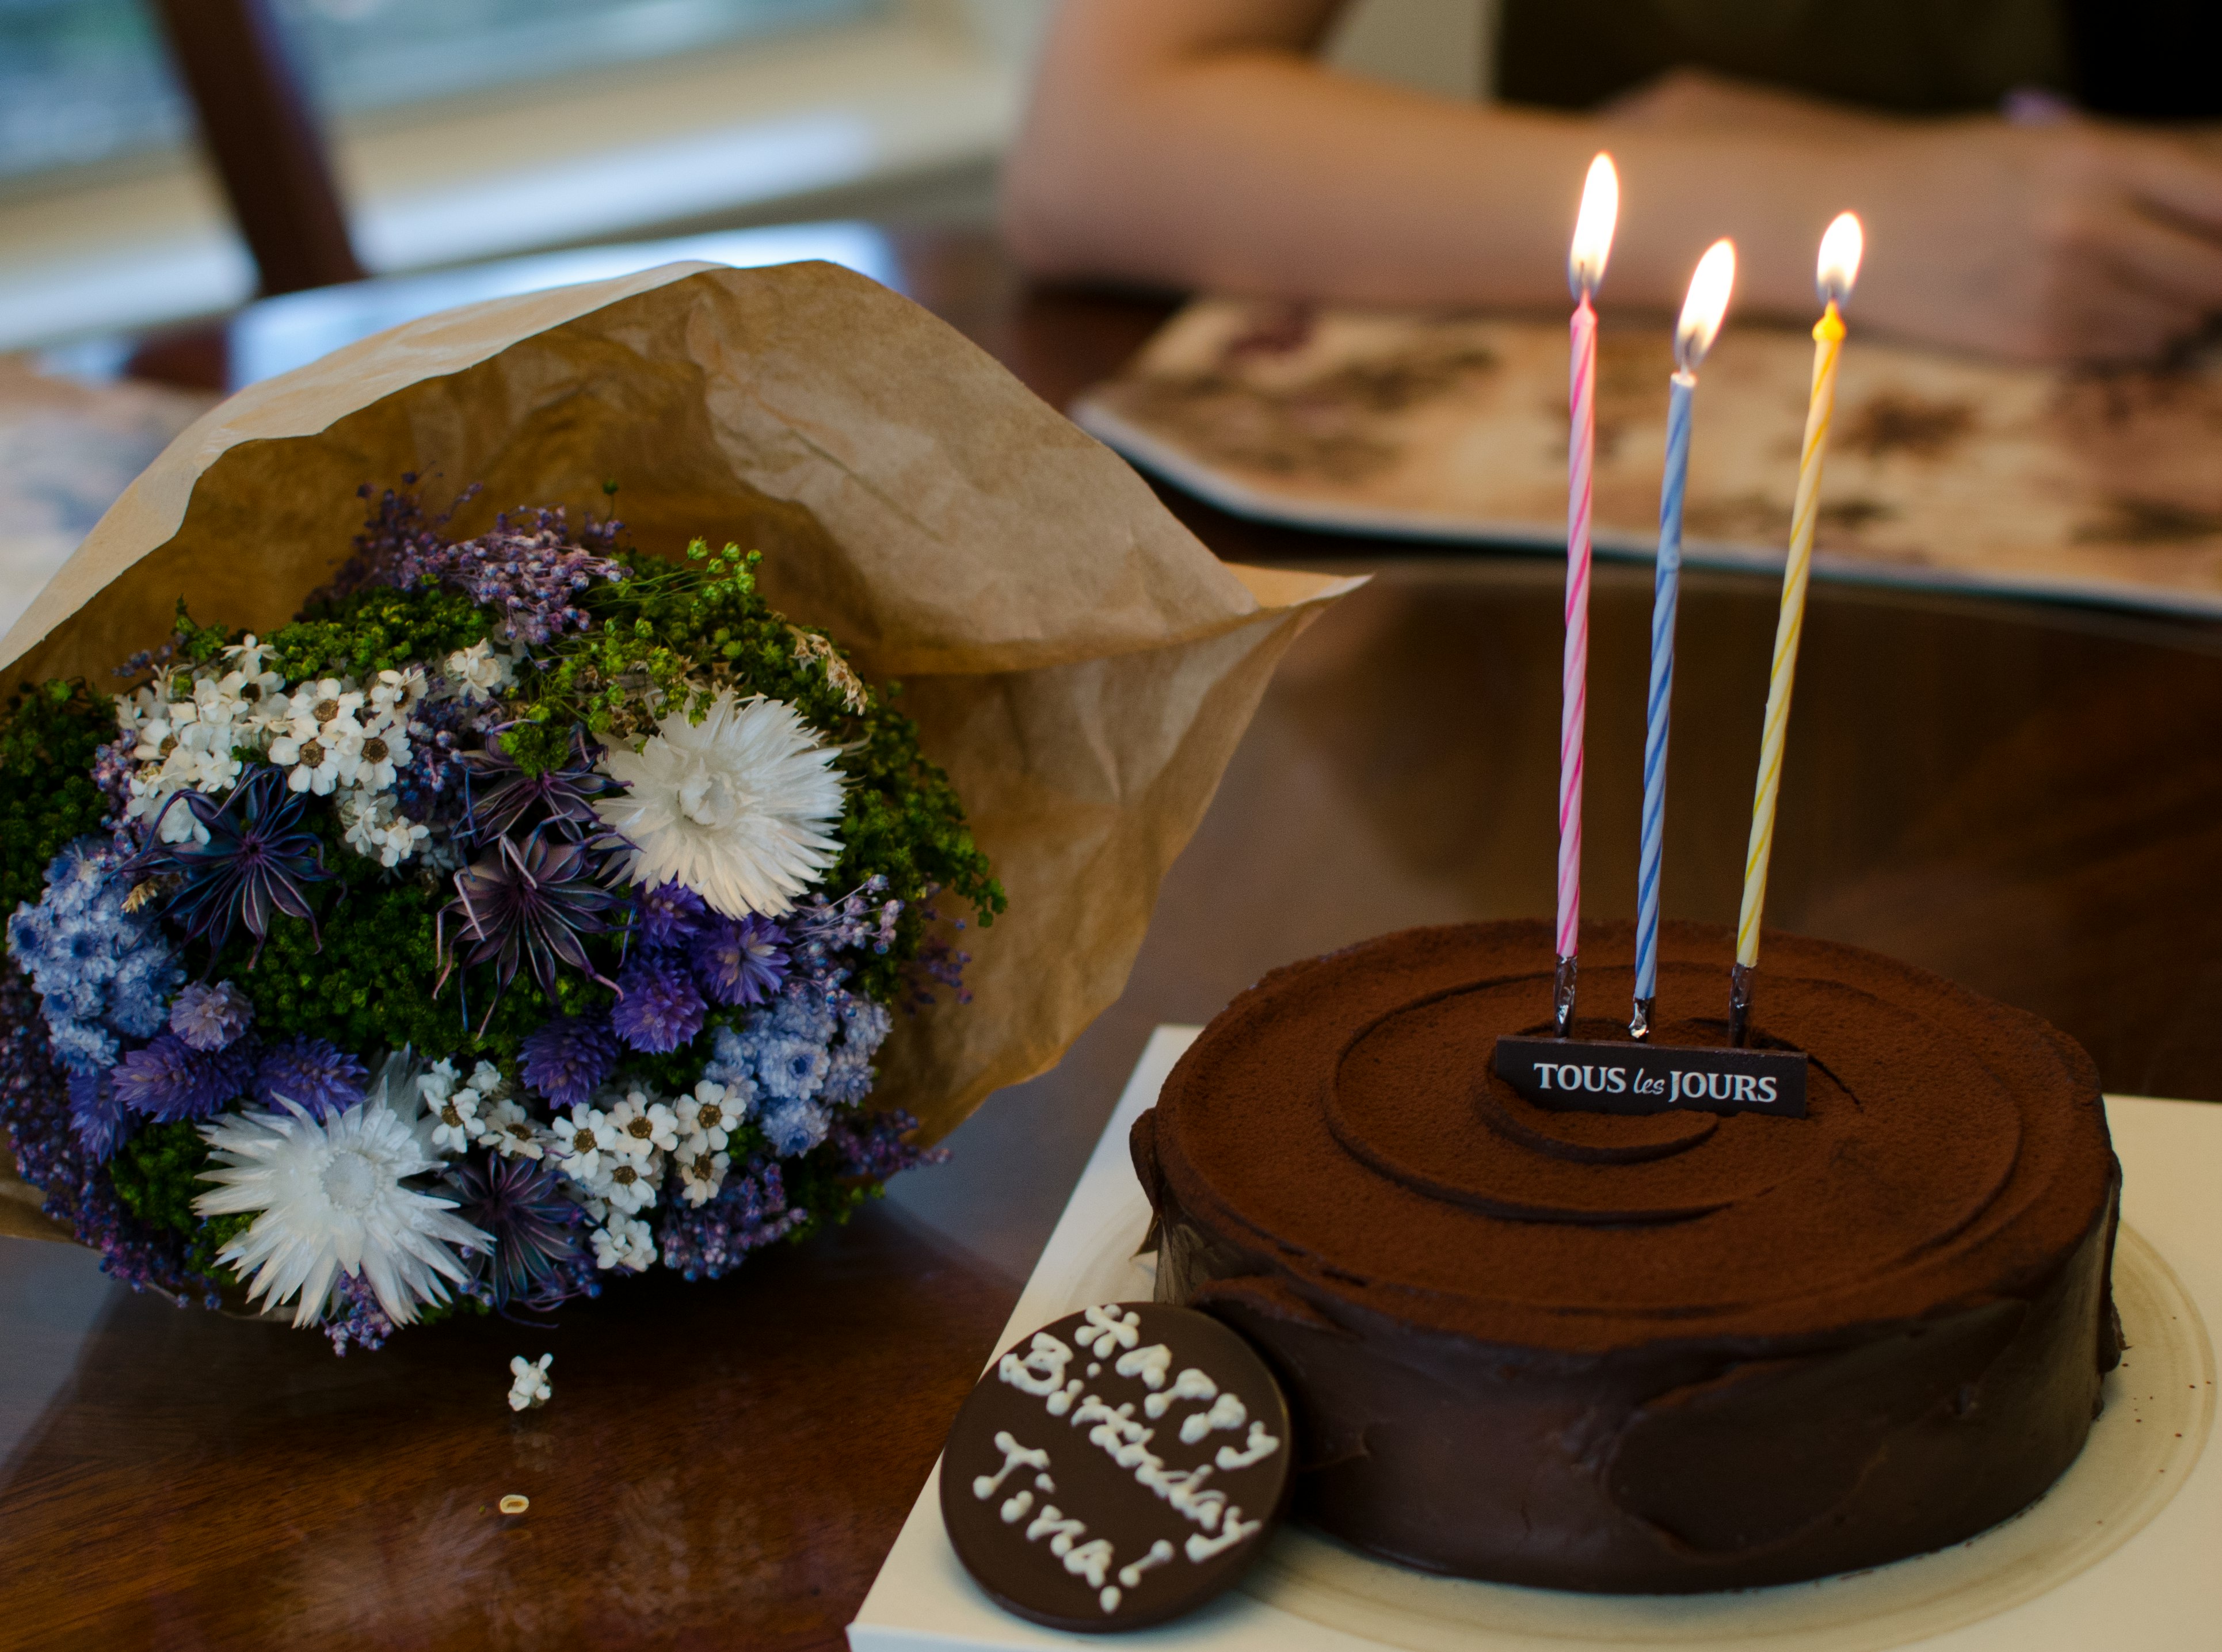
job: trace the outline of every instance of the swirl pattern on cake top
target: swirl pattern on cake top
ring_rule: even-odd
[[[1219,1311],[1277,1361],[1298,1413],[1301,1510],[1349,1540],[1433,1568],[1590,1589],[1692,1589],[1785,1580],[1891,1559],[1975,1532],[2040,1494],[2078,1450],[2117,1345],[2105,1283],[2118,1179],[2093,1071],[2080,1048],[2042,1022],[1874,953],[1790,937],[1769,937],[1756,1016],[1758,1040],[1810,1054],[1808,1115],[1561,1113],[1530,1104],[1489,1070],[1497,1036],[1549,1030],[1552,944],[1540,923],[1415,930],[1276,972],[1227,1008],[1184,1058],[1135,1133],[1136,1164],[1160,1215],[1160,1293]],[[1724,1042],[1728,932],[1670,924],[1661,952],[1660,1044]],[[1626,929],[1585,933],[1583,1005],[1624,1004],[1633,984]],[[1585,1020],[1579,1038],[1626,1038],[1616,1023]]]

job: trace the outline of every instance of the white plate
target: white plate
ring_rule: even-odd
[[[1285,1527],[1234,1593],[1177,1623],[1118,1637],[1118,1644],[1284,1652],[1353,1652],[1378,1646],[1432,1652],[1581,1652],[1727,1646],[1742,1652],[1868,1652],[1916,1644],[1934,1652],[2118,1652],[2222,1647],[2222,1462],[2204,1452],[2216,1409],[2216,1363],[2201,1315],[2222,1316],[2222,1105],[2112,1097],[2108,1117],[2125,1170],[2125,1222],[2116,1256],[2115,1290],[2131,1347],[2081,1455],[2049,1494],[2025,1513],[1953,1548],[1861,1573],[1775,1588],[1693,1597],[1593,1596],[1437,1578],[1384,1564],[1296,1526]],[[1150,1296],[1152,1262],[1133,1254],[1149,1216],[1127,1154],[1127,1131],[1198,1029],[1164,1027],[1154,1033],[997,1346],[1088,1303]],[[976,1588],[949,1548],[939,1517],[936,1467],[848,1634],[853,1652],[992,1652],[1108,1642],[1047,1630],[1004,1614]]]

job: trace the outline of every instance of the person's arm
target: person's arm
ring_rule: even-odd
[[[1610,148],[1622,173],[1622,216],[1605,290],[1610,302],[1672,308],[1704,246],[1723,234],[1738,242],[1740,310],[1802,317],[1811,314],[1814,249],[1828,218],[1849,206],[1867,222],[1869,256],[1856,301],[1861,322],[1919,340],[2029,360],[2136,358],[2156,354],[2222,310],[2222,165],[2173,139],[2080,121],[2028,130],[1992,118],[1913,122],[1832,110],[1795,120],[1781,95],[1663,97],[1619,120],[1453,102],[1339,75],[1309,57],[1340,0],[1065,0],[1044,53],[1031,112],[1006,174],[1005,227],[1017,254],[1035,272],[1363,303],[1554,306],[1565,300],[1565,249],[1585,168],[1596,149]]]

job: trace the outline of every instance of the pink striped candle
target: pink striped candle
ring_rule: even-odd
[[[1579,934],[1589,595],[1591,564],[1591,512],[1597,318],[1592,302],[1609,256],[1619,201],[1616,173],[1609,155],[1599,153],[1588,171],[1569,258],[1569,284],[1577,301],[1571,322],[1568,550],[1563,667],[1554,1015],[1557,1036],[1569,1036],[1574,1014]]]

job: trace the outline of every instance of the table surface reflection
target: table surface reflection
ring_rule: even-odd
[[[1224,556],[1377,571],[1296,644],[1198,833],[1170,876],[1127,990],[1050,1075],[995,1097],[951,1140],[951,1162],[911,1174],[841,1233],[763,1255],[715,1285],[643,1278],[538,1332],[482,1320],[398,1337],[383,1354],[334,1359],[323,1338],[172,1307],[112,1285],[78,1249],[0,1239],[0,1645],[837,1647],[1153,1024],[1206,1019],[1270,966],[1409,924],[1546,913],[1552,902],[1560,568],[1547,558],[1446,554],[1270,530],[1172,496],[1168,502]],[[1786,763],[1768,916],[1777,925],[1884,950],[2045,1015],[2085,1043],[2112,1090],[2222,1099],[2222,626],[2083,609],[1823,584],[1813,589]],[[1663,904],[1668,915],[1733,921],[1777,594],[1764,577],[1685,575]],[[985,240],[913,234],[902,242],[912,289],[1059,404],[1125,356],[1166,311],[1158,301],[1026,291]],[[1597,917],[1633,914],[1649,570],[1601,565],[1594,593],[1585,900]],[[554,1351],[555,1402],[519,1417],[502,1406],[510,1355]],[[530,1498],[524,1516],[496,1512],[506,1493]]]

